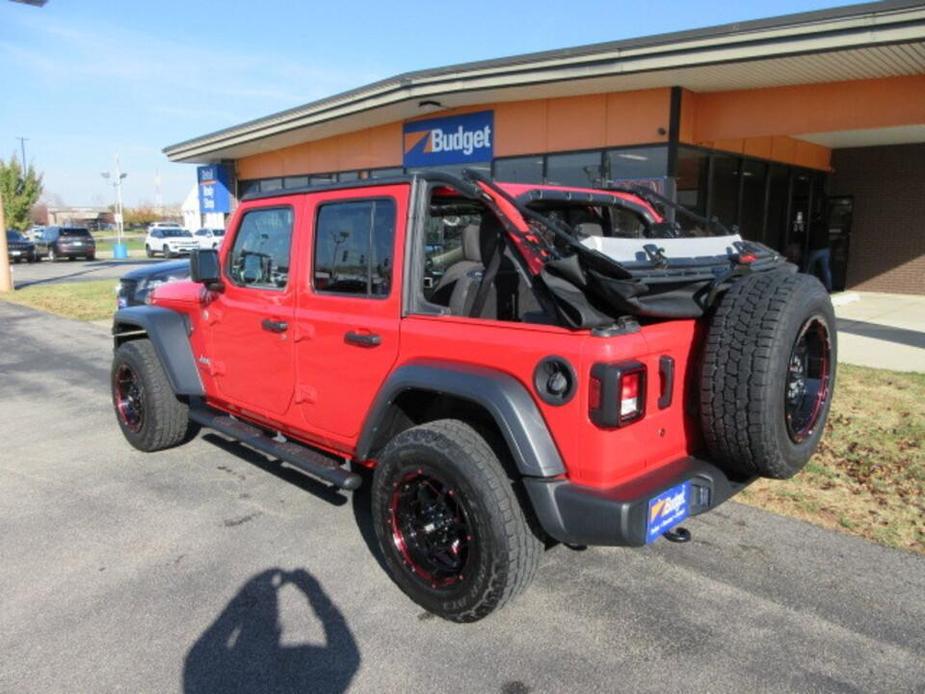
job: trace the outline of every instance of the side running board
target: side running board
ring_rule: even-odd
[[[278,442],[256,427],[222,413],[205,408],[190,408],[189,418],[207,428],[214,430],[261,452],[279,459],[306,474],[346,490],[356,490],[361,484],[362,478],[343,467],[336,458],[299,444],[291,442]]]

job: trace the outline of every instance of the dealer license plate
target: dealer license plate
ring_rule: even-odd
[[[688,480],[665,491],[649,500],[646,533],[646,543],[651,543],[664,533],[677,525],[689,516],[691,497],[691,482]]]

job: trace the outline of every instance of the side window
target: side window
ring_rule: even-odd
[[[240,225],[229,260],[228,274],[236,284],[267,289],[283,289],[288,282],[291,237],[293,222],[293,213],[291,208],[278,208],[256,209],[245,213]]]
[[[314,243],[313,284],[317,291],[373,297],[386,297],[390,294],[392,276],[396,207],[393,199],[370,200],[323,204],[319,209],[315,226]]]

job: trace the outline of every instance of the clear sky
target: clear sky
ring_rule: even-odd
[[[0,0],[0,157],[19,152],[18,136],[27,136],[26,157],[45,173],[45,190],[71,205],[110,204],[114,191],[99,175],[112,167],[116,152],[128,177],[124,188],[126,205],[155,201],[155,173],[160,173],[164,203],[180,202],[195,182],[195,166],[168,163],[161,151],[165,146],[409,70],[693,28],[849,4],[822,0],[767,0],[728,3],[698,0],[526,2],[508,0],[452,2],[390,2],[386,0],[285,1],[133,0],[50,0],[43,9]]]

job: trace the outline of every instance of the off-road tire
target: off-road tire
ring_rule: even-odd
[[[122,343],[115,352],[111,372],[111,387],[114,411],[121,430],[130,444],[137,449],[146,452],[152,452],[176,446],[190,439],[197,432],[197,427],[189,420],[188,405],[177,398],[170,385],[165,372],[151,342],[147,338]],[[120,415],[115,382],[121,365],[125,365],[137,375],[143,387],[142,398],[144,416],[139,430],[133,431]]]
[[[527,587],[535,574],[544,546],[542,542],[530,529],[510,479],[489,444],[473,427],[459,420],[444,419],[413,427],[399,434],[387,446],[380,457],[373,476],[371,496],[373,524],[382,556],[392,579],[410,598],[430,612],[448,620],[459,622],[477,621],[510,601]],[[393,497],[402,481],[421,471],[437,474],[457,490],[454,499],[465,507],[474,538],[465,571],[458,584],[434,588],[413,571],[399,549],[393,533],[392,516]]]
[[[742,477],[760,476],[781,479],[790,477],[803,468],[816,449],[823,432],[835,384],[836,352],[836,321],[831,301],[823,285],[814,277],[785,270],[755,274],[739,279],[725,294],[710,319],[704,348],[699,388],[701,422],[707,449],[712,459],[731,473]],[[827,395],[819,407],[815,425],[803,440],[797,441],[789,434],[785,406],[785,389],[793,348],[804,326],[816,320],[826,328],[830,348]]]

